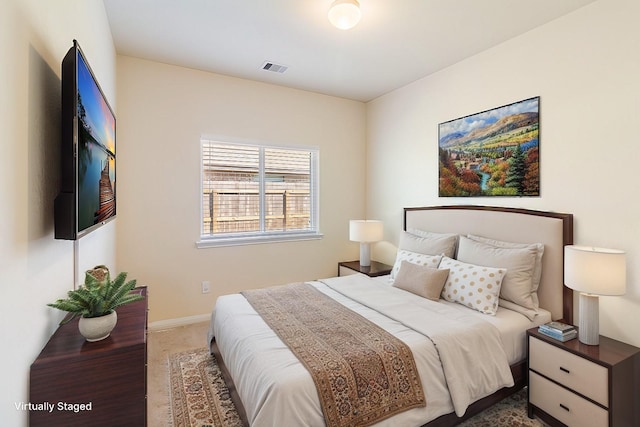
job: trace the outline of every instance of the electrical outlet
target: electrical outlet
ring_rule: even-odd
[[[202,293],[205,294],[210,292],[210,282],[208,281],[203,281],[202,284]]]

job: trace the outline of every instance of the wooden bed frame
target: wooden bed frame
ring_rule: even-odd
[[[543,274],[539,290],[540,306],[550,311],[553,319],[561,319],[570,324],[573,320],[573,292],[563,284],[563,258],[564,246],[573,244],[573,216],[569,214],[514,208],[462,205],[456,206],[436,206],[404,209],[404,230],[409,230],[413,228],[441,233],[472,234],[508,241],[523,243],[542,243],[546,246],[543,258]],[[462,418],[452,413],[441,416],[427,423],[422,427],[447,427],[454,426],[479,413],[524,387],[527,381],[527,363],[526,359],[511,366],[515,386],[504,388],[470,405]],[[216,358],[230,392],[232,399],[245,426],[249,425],[245,409],[214,339],[211,343],[211,352]]]

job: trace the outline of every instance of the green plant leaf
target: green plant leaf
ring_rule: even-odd
[[[107,273],[105,280],[101,282],[89,274],[85,274],[85,283],[74,290],[68,292],[67,299],[60,299],[52,303],[46,305],[74,314],[70,318],[64,319],[62,323],[66,323],[76,316],[91,317],[97,317],[108,314],[120,306],[144,299],[143,296],[131,292],[136,286],[136,280],[126,281],[127,276],[127,272],[121,272],[113,281]]]

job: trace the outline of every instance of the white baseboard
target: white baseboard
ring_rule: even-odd
[[[209,321],[211,318],[211,314],[201,314],[203,315],[198,315],[180,318],[155,321],[148,324],[148,331],[156,331],[178,327],[206,321]]]

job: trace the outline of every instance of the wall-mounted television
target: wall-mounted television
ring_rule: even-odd
[[[54,204],[54,235],[56,239],[76,240],[112,220],[116,215],[116,121],[115,116],[78,43],[75,39],[72,46],[62,61],[61,164],[61,188]]]

